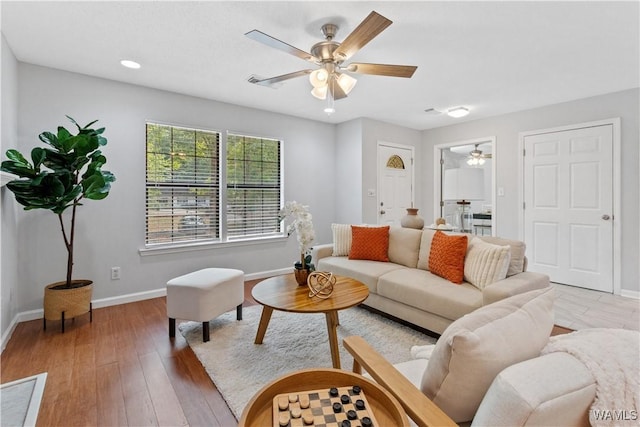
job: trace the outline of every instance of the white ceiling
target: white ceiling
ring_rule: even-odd
[[[187,1],[173,2],[68,2],[1,2],[1,30],[19,61],[332,123],[367,117],[420,130],[633,88],[639,86],[639,2],[630,2],[403,2],[399,1],[371,2],[306,1],[294,2]],[[250,74],[269,77],[308,68],[309,63],[244,37],[244,33],[255,28],[305,51],[321,39],[320,26],[330,21],[341,26],[335,40],[341,41],[372,9],[395,22],[350,59],[355,61],[419,66],[412,79],[357,75],[358,83],[348,98],[336,102],[336,112],[328,117],[323,111],[324,103],[310,96],[311,87],[306,76],[288,81],[276,90],[247,83]],[[428,108],[443,110],[462,104],[472,111],[463,120],[423,112]],[[118,64],[125,57],[142,63],[142,68],[134,72]]]

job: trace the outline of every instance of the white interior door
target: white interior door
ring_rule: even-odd
[[[406,214],[406,208],[411,207],[414,199],[413,194],[413,147],[406,147],[394,145],[390,145],[378,144],[378,191],[379,195],[378,202],[378,224],[400,225],[400,219]]]
[[[535,135],[524,136],[524,222],[529,270],[549,274],[551,281],[613,293],[613,125],[604,125]]]

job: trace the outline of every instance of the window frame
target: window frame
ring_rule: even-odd
[[[170,253],[176,253],[216,248],[251,245],[269,243],[288,240],[282,223],[279,224],[278,230],[271,234],[255,236],[240,236],[229,238],[227,222],[228,218],[227,212],[228,208],[227,151],[228,135],[233,135],[251,138],[273,140],[278,142],[279,156],[279,199],[280,209],[283,205],[284,195],[284,139],[262,135],[258,136],[253,133],[228,130],[211,129],[207,127],[170,123],[154,120],[145,120],[145,230],[144,245],[138,250],[141,256]],[[146,127],[150,124],[166,126],[196,131],[213,132],[219,133],[218,160],[218,193],[219,201],[218,218],[219,222],[218,229],[218,238],[213,239],[191,240],[179,242],[153,243],[147,243],[147,198],[146,194],[147,184],[147,146]]]

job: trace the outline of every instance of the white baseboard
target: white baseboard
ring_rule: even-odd
[[[92,301],[93,309],[102,308],[117,305],[140,301],[159,297],[166,296],[166,287],[154,290],[129,294],[99,299]],[[10,338],[18,323],[35,320],[42,319],[44,315],[43,309],[37,309],[18,313],[13,319],[10,325],[2,336],[1,352],[4,350]],[[285,268],[248,274],[245,275],[245,280],[255,280],[280,275],[292,273],[294,267]]]
[[[102,308],[117,305],[123,304],[166,296],[166,288],[161,288],[153,290],[141,292],[106,298],[94,300],[92,301],[93,309]]]
[[[636,299],[640,299],[640,292],[621,289],[620,296],[630,298]]]
[[[293,267],[285,268],[274,270],[259,272],[257,273],[245,274],[245,280],[252,280],[265,278],[280,275],[289,274],[293,272]]]

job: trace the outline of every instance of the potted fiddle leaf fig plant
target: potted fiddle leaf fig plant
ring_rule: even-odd
[[[92,128],[97,120],[81,127],[73,118],[66,116],[77,128],[77,133],[73,134],[60,125],[55,133],[44,131],[38,137],[47,147],[35,147],[31,151],[29,160],[17,150],[11,149],[6,152],[7,159],[0,164],[0,170],[19,176],[6,186],[14,195],[17,202],[24,206],[24,210],[43,209],[49,210],[57,216],[67,254],[66,267],[66,280],[50,284],[45,287],[44,302],[44,326],[46,330],[46,320],[62,320],[62,329],[64,333],[64,320],[91,312],[92,281],[84,279],[73,280],[74,244],[76,236],[76,218],[78,207],[82,205],[83,200],[100,200],[107,197],[115,177],[111,172],[101,170],[107,160],[100,149],[107,144],[107,140],[103,135],[105,128]]]

